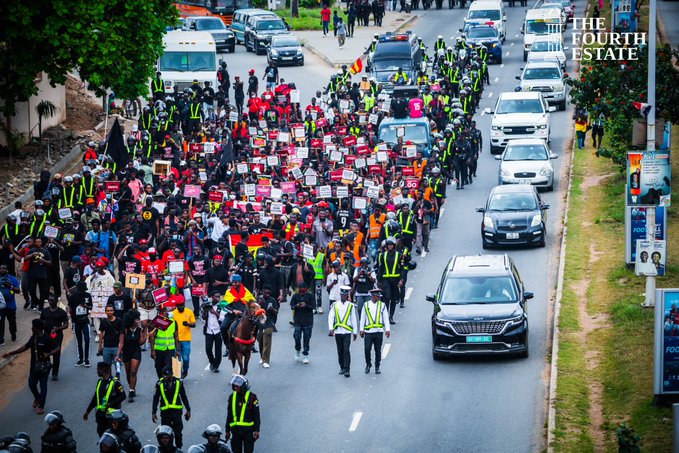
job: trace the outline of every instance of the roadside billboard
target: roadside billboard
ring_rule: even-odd
[[[635,262],[635,272],[637,275],[656,276],[664,276],[666,267],[666,241],[657,241],[637,240],[637,259]]]
[[[671,206],[671,192],[670,188],[671,182],[670,155],[668,151],[661,152],[629,151],[627,162],[627,205],[652,205]]]
[[[668,394],[679,394],[679,289],[656,289],[655,320],[654,395]]]
[[[625,262],[630,265],[636,263],[636,248],[637,240],[646,240],[646,214],[648,207],[644,206],[626,206],[626,213],[625,221],[626,229],[626,247]],[[666,208],[662,206],[656,206],[655,229],[655,240],[666,240],[667,225]]]

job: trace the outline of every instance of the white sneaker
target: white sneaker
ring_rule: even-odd
[[[263,362],[263,361],[260,357],[259,362],[261,365]]]
[[[270,365],[267,363],[263,363],[263,367],[268,369],[269,367],[270,369]]]
[[[301,351],[297,351],[295,357],[295,358],[297,362],[301,361],[302,357],[302,355]]]
[[[99,337],[98,335],[94,337],[94,340],[97,344],[99,341]]]
[[[309,364],[309,360],[308,356],[304,356],[303,360],[303,364]]]
[[[318,313],[323,314],[324,311],[323,310],[322,306],[320,306],[317,308],[318,312]]]

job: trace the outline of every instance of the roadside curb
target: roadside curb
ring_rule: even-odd
[[[344,64],[353,64],[355,61],[355,59],[343,60],[335,60],[331,59],[328,55],[315,47],[311,44],[309,40],[303,39],[305,49],[309,50],[312,53],[320,58],[324,61],[329,65],[333,67],[339,67]],[[396,33],[401,31],[408,26],[412,24],[412,22],[416,20],[418,16],[413,14],[406,19],[397,27],[391,32]]]
[[[575,138],[571,136],[570,157],[568,172],[568,185],[564,207],[563,227],[559,257],[559,264],[557,278],[557,284],[552,325],[553,332],[552,337],[550,368],[550,375],[548,392],[547,437],[546,449],[548,453],[554,453],[554,448],[553,444],[555,435],[554,433],[556,424],[556,409],[559,347],[560,335],[559,325],[561,305],[563,295],[568,227],[568,219],[572,187],[574,163],[575,151]],[[590,6],[589,2],[583,17],[588,17]]]
[[[73,165],[76,160],[80,158],[81,151],[79,143],[73,147],[68,153],[52,166],[48,168],[52,175],[65,171]],[[6,206],[0,210],[0,218],[4,219],[8,214],[14,210],[14,205],[18,200],[24,207],[33,196],[33,190],[30,186],[27,191],[22,195],[13,200]],[[0,370],[3,367],[2,362],[0,362]]]

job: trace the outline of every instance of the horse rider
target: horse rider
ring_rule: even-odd
[[[224,295],[224,299],[226,302],[225,315],[221,325],[221,333],[228,352],[232,325],[236,319],[246,313],[248,309],[247,303],[256,300],[251,293],[242,283],[241,275],[235,274],[231,278],[231,285]],[[258,352],[256,351],[253,346],[253,352]]]

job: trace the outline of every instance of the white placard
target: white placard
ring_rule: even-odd
[[[329,185],[325,185],[323,186],[319,186],[317,189],[317,194],[318,198],[331,198],[332,196],[332,187]]]
[[[167,204],[163,202],[153,202],[152,205],[152,207],[156,209],[160,214],[164,214]]]
[[[58,209],[58,215],[60,219],[67,219],[72,218],[72,212],[70,208],[60,208],[62,209]]]
[[[332,135],[324,135],[323,138],[323,143],[325,144],[332,143]]]
[[[211,154],[215,152],[215,145],[217,145],[213,142],[206,142],[204,143],[203,144],[203,151],[208,154]]]
[[[290,134],[287,132],[279,132],[278,134],[277,141],[279,142],[288,143],[290,139]]]
[[[378,151],[376,155],[376,158],[377,162],[385,162],[388,160],[388,156],[386,151]]]
[[[366,124],[367,120],[366,116],[364,115],[360,115],[359,118],[359,124]]]
[[[407,146],[406,149],[406,157],[410,158],[414,158],[417,157],[417,151],[416,146]]]
[[[363,210],[367,208],[367,198],[361,197],[353,197],[352,202],[352,208],[355,209],[359,210]]]
[[[238,113],[236,112],[230,112],[229,115],[229,121],[234,122],[238,121]]]
[[[344,155],[347,155],[349,152],[349,148],[347,147],[341,147],[337,150],[340,150],[338,151]]]
[[[378,120],[378,115],[376,114],[370,114],[368,120],[370,124],[377,124]]]
[[[338,151],[332,151],[330,154],[330,161],[335,162],[340,162],[342,159],[342,153]]]
[[[296,157],[302,159],[308,158],[309,154],[309,149],[306,147],[298,147],[300,148],[296,148],[295,153],[296,153]]]
[[[303,176],[302,172],[299,167],[294,167],[290,172],[296,180],[300,180]]]
[[[248,129],[249,135],[253,136],[257,135],[257,128],[252,126],[251,125]]]
[[[266,157],[266,161],[267,165],[271,167],[278,166],[279,164],[279,157],[275,155],[271,155]]]
[[[364,186],[367,187],[369,187],[376,186],[376,182],[371,179],[366,179],[364,182]]]
[[[311,187],[316,186],[317,184],[317,176],[315,175],[308,175],[304,177],[305,185]]]
[[[405,136],[405,128],[403,127],[398,127],[396,131],[396,133],[397,137],[401,137]]]
[[[342,173],[342,180],[349,180],[353,181],[353,180],[355,177],[355,172],[349,169],[344,169]]]
[[[270,206],[270,210],[271,214],[283,215],[283,203],[279,202],[272,202]]]
[[[247,163],[237,163],[236,166],[237,173],[242,174],[248,173],[249,172],[249,168]]]
[[[366,159],[364,158],[358,158],[354,160],[354,165],[356,169],[360,169],[366,167]]]
[[[368,198],[372,198],[374,199],[379,197],[379,193],[380,191],[378,186],[368,186],[370,187],[366,187],[366,195]]]
[[[305,176],[309,176],[314,175],[312,176],[316,176],[319,174],[312,168],[310,167],[306,169],[304,173]]]
[[[267,129],[267,122],[264,120],[259,120],[258,123],[260,129]]]
[[[300,103],[301,101],[301,94],[300,90],[291,90],[289,93],[291,103]]]
[[[345,99],[344,100],[340,100],[339,105],[339,106],[341,110],[345,110],[349,109],[349,101]]]
[[[318,117],[318,112],[314,110],[315,111],[311,111],[311,116],[313,121],[316,121]]]
[[[59,233],[59,228],[51,226],[46,226],[44,232],[44,236],[48,238],[57,238],[57,237]]]
[[[375,165],[377,162],[376,158],[372,157],[370,157],[366,159],[367,165]]]
[[[365,145],[365,137],[358,137],[357,140],[357,144],[358,146],[362,146]]]
[[[244,187],[244,194],[247,196],[256,196],[256,184],[245,184]]]
[[[333,152],[337,149],[336,145],[326,145],[325,150],[325,151],[327,154],[331,154]]]
[[[170,274],[177,273],[183,273],[184,271],[184,261],[182,260],[169,260],[168,263],[167,269]]]
[[[347,186],[337,186],[336,189],[336,194],[337,198],[347,198],[349,195],[349,190]]]
[[[314,259],[313,250],[313,246],[310,244],[302,244],[302,251],[304,258],[310,259]]]
[[[389,100],[384,101],[380,109],[381,111],[388,112],[390,111],[391,99],[387,99]]]
[[[293,130],[293,134],[295,138],[304,138],[305,136],[304,128],[302,127],[295,127]]]
[[[282,196],[282,190],[279,188],[272,187],[271,190],[270,194],[271,198],[277,200],[281,198]]]

